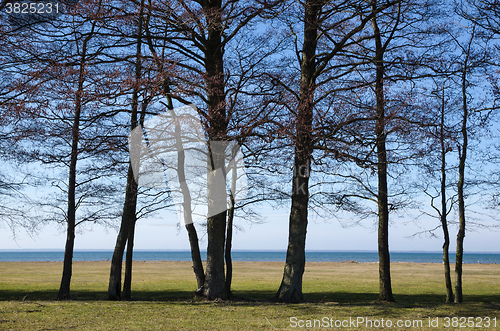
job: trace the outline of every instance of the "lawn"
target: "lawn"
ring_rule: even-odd
[[[133,280],[133,302],[110,302],[103,300],[106,293],[110,262],[74,262],[71,301],[55,301],[63,264],[58,262],[0,262],[0,330],[273,330],[322,329],[329,328],[339,330],[500,330],[500,265],[464,265],[464,304],[444,304],[444,286],[442,264],[393,263],[392,268],[393,290],[397,302],[392,304],[378,302],[378,265],[374,263],[307,263],[303,286],[306,302],[299,304],[282,304],[271,301],[281,281],[284,263],[268,262],[234,262],[233,291],[236,298],[232,301],[209,302],[194,299],[193,291],[196,287],[195,278],[189,262],[135,262]]]

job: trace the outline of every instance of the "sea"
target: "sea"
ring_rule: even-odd
[[[306,262],[356,262],[361,263],[374,262],[378,262],[378,253],[374,251],[306,251]],[[64,251],[60,250],[0,250],[0,262],[23,261],[37,261],[41,262],[48,261],[63,261],[64,255]],[[133,254],[133,259],[137,261],[191,261],[191,256],[190,251],[148,250],[136,250]],[[271,261],[284,262],[286,258],[286,251],[255,251],[235,250],[232,253],[232,261],[246,261],[261,262]],[[390,257],[392,262],[437,263],[442,263],[442,252],[391,252]],[[113,253],[111,250],[75,250],[73,256],[73,261],[107,261],[111,260]],[[475,264],[500,264],[500,253],[482,253],[478,252],[470,253],[464,252],[464,263]],[[450,262],[455,263],[455,254],[450,254]],[[201,251],[202,259],[206,261],[206,251]]]

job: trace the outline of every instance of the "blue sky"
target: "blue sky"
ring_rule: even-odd
[[[372,220],[366,220],[363,225],[349,228],[343,228],[339,221],[326,222],[320,219],[309,221],[306,248],[310,250],[362,250],[377,251],[377,232]],[[235,220],[236,224],[245,230],[234,233],[233,249],[248,250],[286,250],[288,237],[288,210],[273,210],[264,208],[261,213],[269,215],[263,224],[253,224],[240,220]],[[184,228],[177,230],[176,223],[178,219],[175,214],[167,211],[154,218],[138,221],[136,232],[135,249],[164,250],[188,250],[189,246],[187,234]],[[441,251],[442,239],[440,230],[436,232],[439,238],[431,238],[424,236],[408,237],[417,232],[422,231],[425,227],[430,228],[436,225],[436,220],[420,221],[419,227],[411,219],[399,218],[394,218],[390,231],[390,251]],[[65,237],[64,230],[55,226],[47,226],[37,235],[32,238],[20,229],[15,241],[9,229],[2,225],[0,229],[0,249],[64,249]],[[116,230],[96,226],[93,230],[85,233],[77,233],[75,244],[75,249],[96,249],[113,250],[116,239]],[[464,245],[466,252],[500,252],[500,232],[486,229],[467,232]],[[451,251],[455,251],[456,228],[451,227]],[[206,249],[206,238],[199,232],[201,239],[201,249]]]

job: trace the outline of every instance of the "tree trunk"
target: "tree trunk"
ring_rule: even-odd
[[[449,249],[450,241],[447,220],[446,188],[446,152],[444,128],[445,128],[445,110],[444,87],[443,88],[443,93],[441,114],[440,133],[441,155],[441,223],[444,237],[443,252],[443,257],[446,292],[446,302],[448,303],[453,302],[453,292],[451,278],[451,274],[449,258]]]
[[[63,272],[59,291],[58,295],[58,299],[70,299],[70,285],[72,273],[72,262],[74,246],[76,219],[76,208],[75,197],[76,191],[76,167],[78,156],[79,126],[81,100],[79,96],[77,96],[77,108],[75,112],[75,116],[72,131],[72,147],[69,173],[68,194],[67,230],[67,235],[63,266]]]
[[[183,215],[185,227],[187,231],[190,244],[192,263],[193,261],[193,268],[197,281],[197,293],[202,292],[205,281],[204,269],[203,266],[199,246],[199,241],[196,229],[193,223],[191,205],[192,203],[190,191],[186,181],[185,168],[185,154],[182,142],[181,124],[178,117],[173,110],[173,105],[168,84],[167,81],[164,85],[164,91],[168,101],[168,108],[171,115],[174,120],[175,132],[175,141],[177,152],[177,173],[181,191],[183,198]]]
[[[308,213],[307,209],[309,196],[308,193],[308,177],[304,176],[294,176],[291,213],[289,220],[289,240],[287,249],[286,262],[282,281],[276,297],[280,302],[298,302],[303,301],[302,284],[302,279],[305,268],[305,243],[308,219],[307,217]],[[309,165],[296,157],[296,167],[309,170]]]
[[[463,253],[463,245],[465,234],[465,226],[466,222],[465,215],[464,187],[465,175],[465,167],[468,143],[467,122],[468,116],[467,93],[467,76],[468,60],[469,54],[466,54],[466,58],[463,65],[462,80],[462,86],[463,114],[461,131],[462,135],[463,143],[459,152],[459,179],[457,185],[459,212],[459,230],[457,236],[456,258],[455,269],[455,303],[460,303],[463,301],[462,294],[462,275]]]
[[[199,241],[196,229],[192,221],[191,210],[191,201],[190,196],[186,200],[186,191],[189,196],[189,191],[181,184],[182,193],[185,197],[183,205],[184,215],[185,227],[187,231],[190,245],[192,262],[193,262],[193,270],[195,274],[197,281],[197,286],[198,288],[197,293],[203,291],[204,286],[205,282],[205,276],[199,246]]]
[[[81,115],[82,101],[82,95],[84,88],[84,79],[87,44],[92,36],[91,32],[83,41],[81,62],[79,70],[79,78],[75,102],[75,110],[72,131],[72,143],[70,161],[68,187],[68,200],[67,223],[67,238],[65,248],[62,277],[60,287],[58,294],[58,299],[70,299],[70,286],[72,274],[72,262],[74,247],[76,220],[76,170],[78,155],[78,149],[80,130],[79,124]]]
[[[72,263],[73,253],[75,234],[75,217],[74,210],[70,216],[68,212],[67,229],[67,238],[65,248],[63,267],[63,272],[60,287],[58,294],[58,299],[63,300],[70,299],[70,285],[72,273]],[[68,201],[69,208],[74,208],[74,197],[72,201]]]
[[[378,215],[379,219],[378,234],[379,274],[379,300],[390,302],[394,302],[391,285],[390,266],[390,259],[388,238],[389,222],[388,199],[387,170],[386,134],[385,129],[385,123],[386,119],[385,114],[384,85],[384,49],[382,45],[380,32],[376,20],[375,15],[372,22],[376,47],[375,61],[376,69],[376,84],[375,88],[376,98],[376,125],[375,129],[376,133],[377,161],[378,187]],[[372,1],[372,11],[376,11],[376,1]]]
[[[213,300],[217,298],[224,298],[224,287],[225,283],[224,266],[224,247],[225,231],[226,211],[213,217],[209,217],[207,223],[208,240],[206,273],[204,291],[205,296],[210,300]]]
[[[72,261],[73,255],[75,234],[76,214],[75,194],[76,184],[76,166],[78,155],[79,125],[81,99],[77,95],[77,109],[75,112],[75,117],[72,132],[73,137],[69,176],[68,195],[67,231],[67,238],[65,248],[63,267],[63,272],[60,287],[58,294],[58,299],[70,299],[70,285],[72,273]]]
[[[208,211],[210,215],[207,219],[207,237],[208,237],[206,270],[204,290],[205,296],[210,300],[224,297],[225,276],[224,271],[224,252],[226,221],[227,211],[216,214],[217,207],[222,203],[226,203],[227,195],[224,183],[216,178],[215,171],[225,166],[225,152],[214,148],[218,141],[227,141],[227,125],[225,95],[225,79],[223,63],[223,56],[224,46],[222,42],[222,2],[218,0],[204,2],[203,8],[205,17],[210,23],[207,28],[207,38],[204,42],[204,62],[206,73],[206,84],[208,115],[209,160],[207,179]]]
[[[227,211],[218,214],[214,215],[219,206],[227,203],[227,195],[225,185],[225,179],[217,178],[215,170],[224,167],[225,158],[222,152],[223,147],[219,148],[212,148],[214,144],[212,143],[209,149],[213,161],[212,166],[212,171],[209,170],[207,183],[208,211],[209,215],[213,215],[208,217],[207,224],[208,243],[207,250],[207,264],[204,291],[208,299],[211,300],[218,298],[225,298],[224,293],[225,280],[224,265],[224,249]]]
[[[308,220],[309,182],[309,177],[311,169],[310,164],[312,152],[312,122],[314,102],[315,82],[317,34],[318,14],[323,5],[313,0],[309,0],[305,2],[304,31],[304,43],[302,52],[299,106],[296,121],[296,127],[294,169],[292,188],[292,202],[289,220],[289,237],[286,260],[282,281],[276,296],[277,300],[283,302],[298,302],[303,301],[302,284],[302,279],[305,268],[305,244]]]
[[[135,182],[132,167],[129,163],[129,167],[127,177],[127,184],[126,193],[121,224],[116,243],[111,263],[110,277],[109,282],[108,291],[106,299],[109,300],[120,300],[121,296],[121,274],[123,259],[123,255],[132,224],[135,219],[137,196],[137,183]]]
[[[232,168],[231,182],[230,201],[230,207],[228,211],[228,218],[226,238],[225,256],[226,266],[225,292],[225,297],[230,299],[233,295],[231,290],[232,276],[232,259],[231,255],[232,243],[233,225],[235,204],[236,189],[237,173],[237,167],[235,162]],[[232,158],[235,158],[234,152]]]
[[[135,226],[138,186],[134,178],[132,162],[139,162],[139,160],[134,160],[130,159],[127,177],[127,182],[125,198],[121,223],[112,259],[108,289],[106,300],[120,300],[121,296],[121,273],[125,246],[132,232],[132,241],[129,245],[130,254],[132,254],[133,248],[133,232],[136,232],[131,227]],[[131,115],[131,132],[138,126],[138,105],[140,85],[139,84],[142,72],[142,64],[141,57],[143,21],[144,0],[141,0],[139,11],[138,24],[138,31],[136,49],[135,84],[133,88],[132,96]],[[143,124],[147,105],[143,104],[141,115],[141,125]],[[132,256],[126,261],[132,262]],[[127,279],[131,281],[131,276]],[[130,273],[132,267],[130,264]],[[130,287],[131,283],[126,286]]]
[[[131,291],[132,271],[133,255],[133,251],[135,231],[135,224],[136,222],[134,218],[130,227],[129,232],[127,243],[126,259],[125,268],[124,282],[123,289],[123,294],[122,298],[125,300],[131,300]]]
[[[443,246],[443,258],[445,273],[446,295],[446,302],[448,303],[453,302],[453,292],[451,278],[451,271],[449,259],[449,246],[450,242],[449,238],[449,234],[445,236],[445,240]],[[448,229],[446,228],[445,232],[448,233]]]
[[[232,231],[234,215],[234,205],[232,205],[228,211],[228,216],[227,231],[226,238],[225,257],[226,265],[225,292],[225,297],[229,299],[233,297],[231,289],[232,277],[232,259],[231,255],[232,237]]]
[[[199,245],[199,241],[195,227],[193,223],[185,225],[187,231],[190,244],[192,263],[193,261],[193,269],[195,276],[197,280],[197,284],[198,290],[202,290],[205,282],[205,277],[203,265],[201,257]]]
[[[457,236],[456,258],[455,269],[455,302],[460,304],[463,300],[462,295],[462,276],[463,254],[463,245],[465,234],[465,206],[463,188],[464,183],[464,179],[465,157],[463,157],[465,150],[463,148],[459,164],[459,171],[458,192],[459,214],[459,230]]]
[[[391,285],[390,266],[390,259],[388,237],[388,232],[389,226],[388,222],[389,216],[388,209],[387,186],[386,154],[385,145],[385,134],[381,133],[377,138],[378,168],[378,212],[379,216],[378,239],[379,265],[379,300],[390,302],[394,302]]]

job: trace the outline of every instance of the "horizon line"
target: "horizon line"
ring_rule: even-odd
[[[42,248],[38,249],[30,248],[15,248],[11,249],[0,249],[0,253],[3,252],[64,252],[64,249],[56,248]],[[306,249],[306,252],[315,253],[315,252],[322,253],[378,253],[378,250],[332,250],[310,249]],[[234,249],[230,252],[248,252],[263,253],[267,252],[272,253],[286,253],[286,250],[272,249]],[[134,252],[190,252],[190,249],[135,249]],[[442,251],[412,250],[405,251],[403,250],[396,250],[389,253],[423,253],[442,254]],[[113,249],[99,248],[95,249],[74,249],[74,252],[113,252]],[[500,251],[468,251],[464,250],[464,254],[500,254]],[[203,253],[206,253],[206,250],[199,250]],[[450,251],[450,254],[454,254],[454,251]]]

